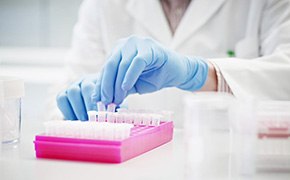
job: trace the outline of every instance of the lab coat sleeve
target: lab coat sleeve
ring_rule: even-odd
[[[217,91],[220,92],[228,93],[232,94],[232,92],[230,88],[224,78],[218,66],[213,63],[214,68],[215,68],[217,79]]]
[[[260,57],[251,59],[234,58],[218,59],[211,59],[211,61],[217,65],[221,71],[222,74],[232,91],[236,97],[252,97],[258,99],[290,100],[290,21],[290,0],[272,0],[267,2],[264,10],[262,16],[259,33],[258,40],[260,46],[259,49]]]

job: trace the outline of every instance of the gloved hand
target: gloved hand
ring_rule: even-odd
[[[200,89],[207,79],[208,67],[207,63],[202,58],[192,58],[181,55],[171,50],[165,48],[155,41],[148,38],[142,38],[135,36],[131,36],[131,37],[121,40],[108,59],[103,70],[101,85],[101,100],[106,104],[113,102],[120,105],[126,96],[133,93],[137,93],[141,94],[153,92],[168,87],[176,87],[182,89],[182,90],[193,91]],[[94,94],[93,99],[99,98],[99,89],[96,88],[96,92]]]
[[[96,110],[96,105],[97,104],[92,101],[91,97],[94,92],[98,91],[100,92],[100,78],[98,74],[93,74],[84,77],[80,80],[72,84],[64,91],[58,94],[57,99],[56,97],[58,107],[61,111],[64,116],[65,119],[72,120],[86,120],[88,119],[87,115],[87,111],[92,110]],[[99,97],[96,96],[94,97],[96,101],[100,101],[101,97],[100,96],[100,93],[96,93]]]

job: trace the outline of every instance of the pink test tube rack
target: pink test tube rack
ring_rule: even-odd
[[[173,136],[173,121],[169,122],[161,122],[159,126],[134,126],[131,130],[130,137],[122,140],[105,140],[83,139],[61,137],[47,136],[44,134],[35,136],[35,142],[34,140],[36,155],[37,158],[41,158],[58,159],[69,160],[88,161],[95,162],[116,163],[120,163],[135,157],[160,146],[172,140]]]

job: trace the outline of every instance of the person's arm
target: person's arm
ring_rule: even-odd
[[[287,0],[273,0],[271,1],[267,1],[266,6],[263,12],[260,27],[258,39],[257,39],[260,45],[259,52],[261,57],[252,59],[239,58],[215,59],[211,59],[210,61],[217,65],[231,90],[236,97],[240,97],[251,96],[260,99],[271,99],[290,100],[290,85],[289,81],[290,73],[290,34],[289,36],[290,28],[290,2]]]
[[[205,82],[205,83],[200,90],[201,91],[217,91],[218,89],[218,81],[217,74],[216,70],[214,66],[211,62],[208,62],[208,73],[207,78]]]
[[[207,60],[201,57],[190,57],[176,52],[163,46],[152,38],[135,36],[131,36],[122,40],[121,40],[113,50],[104,67],[100,84],[100,88],[95,88],[95,94],[94,101],[101,101],[107,104],[112,103],[121,104],[126,97],[130,94],[138,93],[139,94],[151,93],[166,88],[175,87],[186,91],[193,92],[202,88],[208,76],[208,64]]]

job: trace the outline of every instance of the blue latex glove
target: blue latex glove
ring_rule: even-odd
[[[92,75],[86,76],[82,78],[78,81],[72,84],[64,91],[58,94],[57,99],[56,97],[58,107],[61,111],[64,116],[65,119],[70,120],[86,120],[88,119],[87,115],[87,111],[92,110],[96,110],[96,103],[93,102],[91,98],[92,94],[97,91],[100,91],[100,79],[97,73]],[[99,97],[94,97],[94,99],[98,101],[101,99],[100,94],[99,92]]]
[[[202,58],[192,58],[181,55],[171,50],[165,48],[155,41],[148,38],[141,38],[136,36],[132,36],[121,41],[114,50],[108,59],[103,71],[101,83],[101,100],[107,104],[113,102],[120,105],[126,96],[133,93],[137,93],[141,94],[153,92],[168,87],[176,87],[182,89],[182,90],[193,91],[200,89],[206,81],[208,70],[208,65]],[[97,89],[93,97],[96,100],[99,96],[99,89]]]

